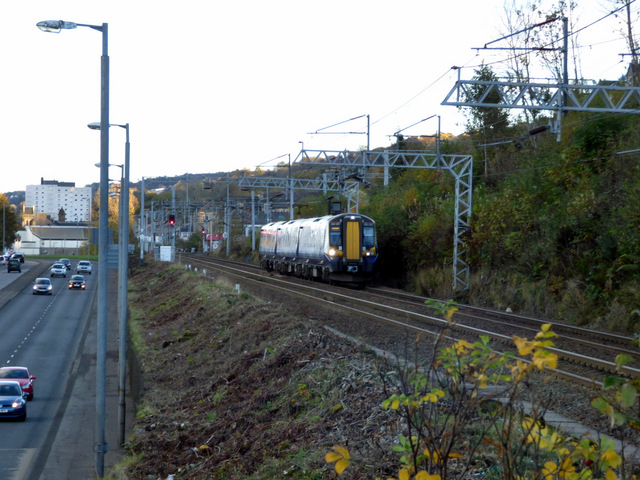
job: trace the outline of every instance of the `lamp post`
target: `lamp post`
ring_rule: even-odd
[[[145,215],[145,195],[144,177],[141,178],[141,185],[140,198],[141,196],[140,205],[140,226],[139,230],[140,240],[140,265],[144,264],[143,263],[144,257],[144,237],[146,228]]]
[[[102,129],[100,143],[100,187],[99,210],[99,245],[98,268],[98,305],[97,328],[96,371],[96,422],[94,450],[96,454],[95,465],[96,474],[102,479],[104,472],[104,456],[108,449],[105,434],[106,388],[106,352],[108,288],[107,251],[109,239],[108,232],[108,172],[109,142],[108,129]],[[58,33],[63,29],[74,29],[79,26],[93,29],[102,33],[101,79],[101,109],[100,124],[109,125],[109,67],[108,44],[108,24],[97,25],[81,24],[59,20],[48,20],[37,23],[37,27],[44,32]]]
[[[118,444],[122,446],[125,442],[126,402],[126,383],[127,321],[128,263],[129,223],[129,177],[130,155],[129,124],[110,124],[109,127],[114,126],[120,127],[126,130],[125,153],[125,163],[121,166],[122,174],[119,203],[119,226],[118,245],[119,249],[118,262],[118,296],[119,330],[119,408],[118,413],[119,429]],[[88,125],[89,129],[101,130],[101,124],[93,122]]]

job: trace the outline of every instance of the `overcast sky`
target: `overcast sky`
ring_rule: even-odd
[[[332,134],[309,134],[360,115],[370,115],[370,148],[390,145],[395,132],[432,115],[441,116],[441,132],[462,133],[464,121],[455,107],[440,105],[458,77],[452,66],[462,66],[462,79],[470,79],[479,64],[506,57],[507,53],[474,49],[503,35],[503,0],[450,0],[442,3],[430,0],[326,0],[220,1],[216,0],[154,1],[31,0],[24,2],[0,2],[0,62],[3,72],[0,93],[0,192],[20,190],[43,179],[75,182],[79,187],[99,180],[99,132],[87,129],[86,124],[100,121],[100,59],[103,39],[98,31],[81,27],[55,34],[41,32],[35,24],[43,19],[109,26],[110,88],[110,123],[131,125],[131,181],[146,177],[224,171],[274,164],[273,158],[290,153],[293,160],[304,142],[305,149],[355,150],[367,144],[366,134],[339,135],[331,132],[366,132],[366,117],[324,131]],[[580,32],[582,70],[585,78],[616,79],[624,74],[629,58],[618,55],[628,51],[618,32],[618,20],[610,18]],[[608,0],[582,0],[577,27],[585,27],[613,8]],[[110,129],[110,164],[124,163],[124,129]],[[436,118],[406,130],[405,134],[434,134],[438,128]],[[118,178],[121,170],[112,167],[111,178]]]

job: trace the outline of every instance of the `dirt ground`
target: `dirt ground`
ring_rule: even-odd
[[[238,295],[231,285],[167,267],[159,263],[151,263],[142,268],[134,268],[130,280],[130,306],[133,344],[138,352],[136,373],[139,402],[136,425],[128,447],[132,457],[121,478],[142,479],[165,479],[169,477],[191,479],[337,478],[332,466],[323,461],[329,447],[337,444],[347,446],[361,461],[361,466],[349,468],[349,478],[371,478],[392,473],[383,467],[398,462],[390,444],[398,433],[397,415],[382,409],[381,404],[386,396],[378,372],[386,369],[385,362],[354,344],[334,336],[322,327],[323,319],[336,315],[316,310],[300,301],[294,308],[273,298],[260,297],[260,292]]]

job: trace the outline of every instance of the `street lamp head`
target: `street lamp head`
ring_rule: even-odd
[[[89,129],[96,130],[101,130],[101,123],[99,122],[93,122],[87,125]],[[128,124],[123,125],[119,124],[109,124],[109,128],[114,126],[119,127],[126,129],[128,129]]]
[[[78,24],[61,20],[45,20],[37,23],[37,27],[41,30],[45,32],[55,33],[59,33],[63,29],[75,29],[78,25]]]

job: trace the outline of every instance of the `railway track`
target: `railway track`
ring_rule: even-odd
[[[451,342],[464,339],[472,342],[485,335],[491,339],[491,346],[495,351],[514,350],[513,335],[532,339],[546,321],[499,311],[464,305],[459,306],[453,325],[434,314],[433,309],[424,304],[427,298],[383,288],[357,290],[266,274],[255,265],[212,258],[207,256],[186,254],[180,258],[179,262],[210,275],[224,275],[230,277],[243,288],[251,289],[250,285],[256,285],[323,305],[349,315],[351,319],[367,319],[369,331],[372,323],[389,325],[398,332],[398,342],[406,347],[407,332],[424,336],[439,337],[445,329],[448,333],[446,339]],[[638,351],[631,348],[631,338],[554,322],[552,329],[559,337],[553,340],[557,347],[550,349],[559,357],[559,367],[548,374],[592,388],[601,388],[601,379],[607,374],[615,372],[616,366],[614,360],[616,354],[624,351],[636,358],[635,363],[617,373],[632,378],[640,378]]]

